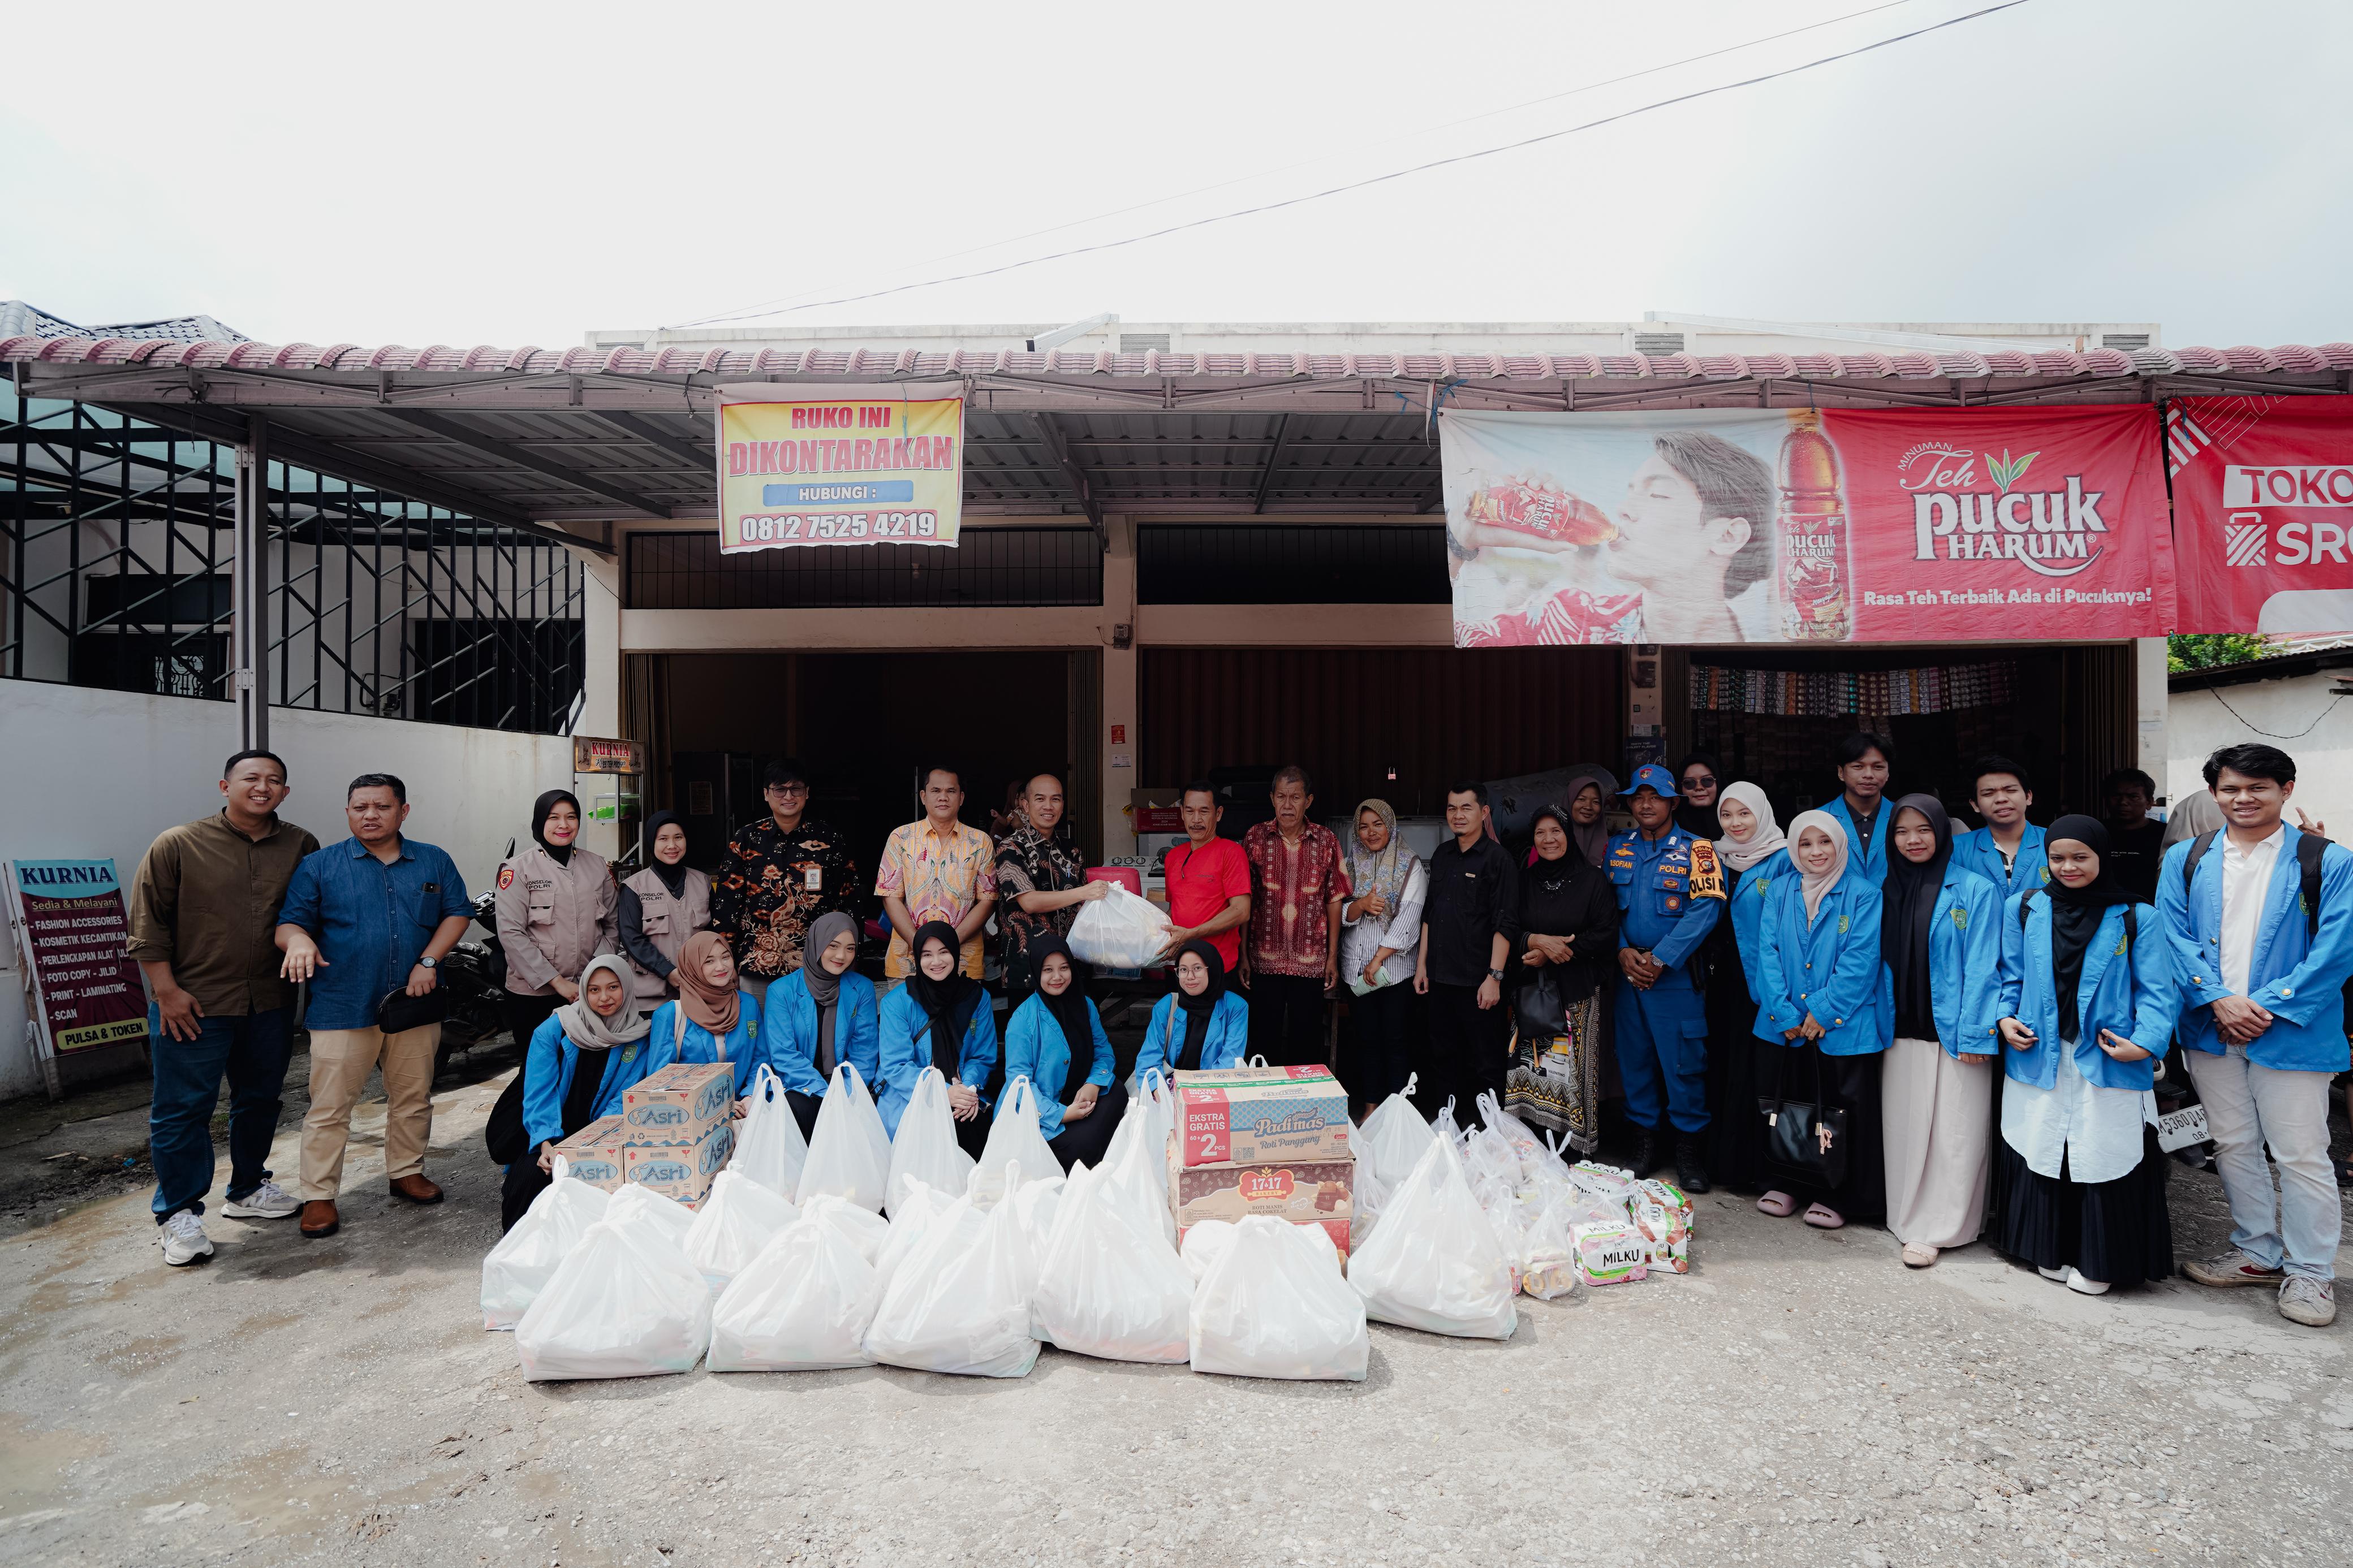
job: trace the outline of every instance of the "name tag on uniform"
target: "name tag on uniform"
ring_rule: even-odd
[[[813,865],[805,868],[804,880],[805,889],[811,891],[821,891],[822,873],[821,868]]]

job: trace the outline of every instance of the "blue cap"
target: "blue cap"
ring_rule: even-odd
[[[1679,798],[1677,781],[1670,771],[1658,763],[1643,764],[1636,770],[1629,784],[1620,794],[1624,796],[1630,796],[1641,787],[1648,786],[1663,798]]]

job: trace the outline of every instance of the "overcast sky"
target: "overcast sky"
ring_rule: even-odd
[[[665,326],[774,300],[824,300],[1118,237],[1518,139],[1851,48],[1978,9],[1969,0],[1904,0],[1867,16],[1588,92],[1572,89],[1863,9],[1878,0],[1757,4],[1303,5],[43,5],[11,17],[12,70],[0,112],[0,292],[85,323],[201,310],[264,341],[569,345],[591,328]],[[995,276],[765,320],[823,322],[1060,322],[1107,310],[1141,321],[1560,321],[1638,319],[1646,310],[1796,320],[2157,321],[2173,345],[2353,339],[2342,279],[2352,226],[2353,118],[2341,106],[2353,9],[2338,1],[2035,0],[1790,78],[1290,209]]]

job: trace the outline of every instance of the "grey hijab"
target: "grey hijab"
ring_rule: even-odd
[[[1592,866],[1601,867],[1607,856],[1609,836],[1606,819],[1609,803],[1619,793],[1618,781],[1610,771],[1598,764],[1586,763],[1570,768],[1558,800],[1563,825],[1568,828],[1578,849]],[[1577,826],[1569,812],[1588,779],[1599,788],[1605,816],[1590,825]]]
[[[821,915],[810,923],[804,939],[800,974],[818,1013],[818,1026],[814,1064],[820,1077],[830,1079],[836,1061],[834,1042],[840,977],[825,970],[820,955],[839,935],[856,936],[857,925],[851,915],[839,910]]]
[[[584,969],[579,979],[579,998],[558,1008],[562,1029],[577,1048],[605,1051],[646,1037],[651,1020],[641,1011],[633,973],[620,956],[607,954],[592,960]],[[599,968],[610,971],[621,982],[625,994],[622,1008],[609,1017],[598,1016],[586,1002],[586,983]]]

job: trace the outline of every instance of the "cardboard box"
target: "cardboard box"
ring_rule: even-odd
[[[1345,1159],[1335,1162],[1288,1163],[1230,1163],[1204,1167],[1182,1167],[1171,1163],[1169,1187],[1172,1212],[1179,1228],[1210,1219],[1237,1221],[1253,1215],[1268,1215],[1299,1223],[1335,1222],[1344,1229],[1353,1217],[1353,1162]]]
[[[695,1142],[660,1145],[629,1144],[623,1149],[623,1173],[626,1182],[641,1184],[691,1207],[698,1205],[732,1154],[734,1134],[733,1121],[723,1121],[709,1129]]]
[[[590,1123],[557,1144],[555,1152],[568,1162],[568,1174],[608,1193],[616,1191],[624,1180],[624,1141],[622,1118],[609,1115]]]
[[[1350,1225],[1344,1221],[1314,1221],[1294,1223],[1319,1225],[1332,1241],[1345,1267],[1350,1253]],[[1191,1226],[1179,1226],[1178,1246],[1181,1250],[1185,1236]]]
[[[1176,1080],[1179,1107],[1176,1129],[1185,1167],[1282,1163],[1324,1163],[1352,1160],[1352,1128],[1345,1092],[1325,1069],[1257,1069],[1258,1078],[1183,1073]]]
[[[727,1063],[691,1064],[679,1063],[663,1068],[625,1090],[622,1115],[626,1142],[635,1145],[691,1144],[700,1142],[712,1128],[728,1118],[733,1100],[733,1065]]]

